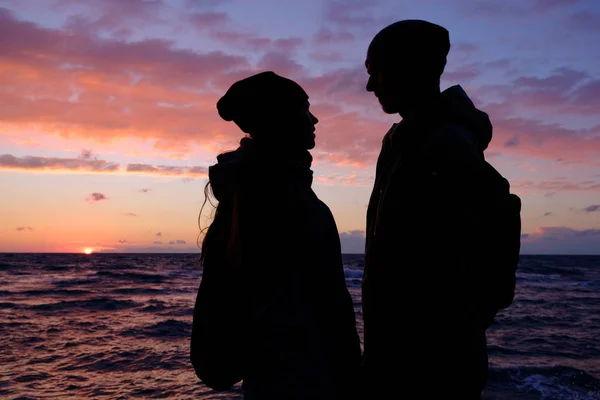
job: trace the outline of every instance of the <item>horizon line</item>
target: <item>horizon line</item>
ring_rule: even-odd
[[[118,254],[127,254],[131,255],[138,254],[182,255],[191,255],[193,254],[200,255],[202,252],[125,252],[103,251],[98,251],[87,254],[80,252],[76,252],[42,251],[38,252],[34,251],[15,251],[11,252],[7,251],[0,251],[0,255],[7,254],[75,254],[87,256],[91,256],[101,254],[109,254],[113,255]],[[600,256],[600,253],[529,253],[521,253],[520,256]],[[364,253],[340,253],[343,255],[364,255]]]

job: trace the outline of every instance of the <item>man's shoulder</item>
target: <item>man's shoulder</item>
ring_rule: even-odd
[[[393,123],[389,129],[384,136],[383,139],[384,143],[387,140],[391,140],[391,138],[398,129],[398,128],[400,125],[400,123]]]
[[[459,145],[477,146],[477,141],[475,133],[471,128],[451,121],[444,121],[435,125],[431,130],[429,138],[431,142],[435,144]]]
[[[478,168],[484,160],[483,152],[478,141],[476,132],[467,126],[452,122],[444,122],[436,125],[431,131],[429,136],[427,148],[429,156],[448,166],[458,164],[468,165]]]

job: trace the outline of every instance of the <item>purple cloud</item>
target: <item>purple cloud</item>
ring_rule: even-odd
[[[519,145],[520,139],[519,141],[519,136],[513,136],[513,137],[506,141],[505,140],[504,147],[515,147]]]
[[[569,6],[573,6],[576,4],[581,2],[581,0],[535,0],[533,6],[533,11],[538,12],[543,12],[552,11],[559,8]]]
[[[600,32],[600,13],[586,10],[575,13],[569,16],[568,21],[568,27],[572,29],[594,33]]]
[[[21,232],[26,231],[33,231],[33,228],[28,226],[26,227],[17,227],[16,230],[17,231]]]
[[[221,12],[201,12],[193,13],[187,16],[187,20],[192,26],[198,30],[203,30],[217,26],[225,24],[229,19],[228,14]]]
[[[367,28],[377,25],[379,21],[370,14],[370,12],[377,1],[373,0],[355,0],[349,1],[333,0],[329,0],[326,5],[325,10],[325,19],[327,23],[348,28],[355,28],[360,27]]]
[[[587,207],[586,206],[583,210],[587,213],[595,212],[599,212],[600,210],[600,204],[596,204],[598,205],[591,205]]]
[[[313,42],[317,45],[325,45],[332,44],[349,43],[355,41],[355,36],[351,33],[347,31],[333,31],[327,27],[323,27],[318,31],[314,37]]]
[[[69,158],[47,157],[31,156],[17,157],[7,154],[0,155],[0,170],[30,171],[73,172],[116,173],[123,171],[118,163],[113,163],[105,160],[91,159],[91,152],[85,150],[79,158]],[[206,176],[207,170],[205,166],[193,166],[187,167],[163,165],[155,165],[138,163],[136,164],[126,164],[124,172],[139,174],[163,176],[175,176],[202,177]],[[140,192],[146,193],[152,189],[141,189]]]
[[[579,230],[571,228],[559,226],[552,226],[550,227],[538,227],[534,232],[526,233],[521,236],[522,240],[522,254],[599,254],[600,244],[600,229],[589,229]]]
[[[101,193],[95,192],[93,193],[85,199],[87,201],[91,203],[99,202],[101,201],[108,200],[108,197]]]
[[[0,156],[0,170],[17,170],[28,171],[33,170],[56,171],[70,171],[93,172],[115,172],[119,170],[119,164],[102,160],[75,158],[42,157],[34,156],[17,157],[8,154],[4,154]]]
[[[88,160],[92,158],[92,150],[87,149],[83,149],[80,154],[79,158],[84,160]]]
[[[340,233],[340,240],[342,248],[342,253],[347,254],[361,254],[364,252],[365,244],[365,231],[361,230],[353,230]]]

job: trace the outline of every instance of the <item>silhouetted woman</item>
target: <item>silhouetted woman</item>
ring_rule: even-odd
[[[356,375],[361,353],[352,301],[345,283],[338,231],[331,212],[312,190],[311,156],[308,150],[315,146],[315,124],[319,121],[309,110],[308,95],[297,83],[269,71],[235,82],[217,104],[220,116],[227,121],[234,121],[248,136],[243,138],[238,149],[219,155],[217,164],[209,167],[209,185],[218,203],[215,215],[202,243],[203,276],[196,301],[191,344],[191,358],[198,377],[215,390],[226,390],[241,380],[246,400],[349,399],[356,390]]]

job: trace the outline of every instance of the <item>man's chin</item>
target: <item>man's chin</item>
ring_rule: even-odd
[[[383,111],[388,114],[393,114],[398,113],[397,107],[396,107],[393,105],[379,99],[379,102]]]

